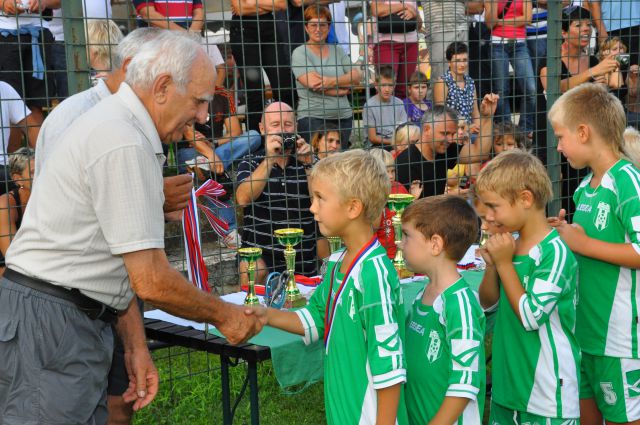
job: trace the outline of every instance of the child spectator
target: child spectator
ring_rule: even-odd
[[[619,37],[609,37],[599,45],[599,50],[598,57],[599,61],[603,61],[604,59],[611,58],[618,61],[618,67],[612,71],[608,72],[603,76],[602,81],[604,83],[612,90],[618,90],[625,86],[625,80],[621,69],[627,70],[629,66],[628,57],[625,64],[619,56],[627,54],[627,46],[623,43]],[[621,94],[616,94],[619,92],[614,91],[619,99],[624,103],[626,95],[626,89]]]
[[[414,123],[420,124],[425,111],[430,110],[432,106],[431,102],[427,99],[428,89],[428,79],[422,72],[416,71],[411,75],[410,80],[408,97],[404,99],[404,105],[408,120]]]
[[[380,218],[390,190],[389,179],[381,162],[363,150],[353,150],[333,155],[318,162],[312,170],[310,176],[313,199],[311,210],[323,235],[341,237],[346,247],[330,255],[324,280],[311,297],[307,306],[294,312],[260,308],[253,310],[256,315],[265,315],[269,325],[296,334],[303,335],[305,344],[317,341],[324,335],[324,372],[325,404],[328,424],[407,424],[402,385],[407,380],[404,365],[404,309],[397,273],[372,230]]]
[[[341,147],[340,132],[337,126],[327,123],[324,128],[315,132],[311,139],[311,146],[315,155],[320,159],[322,159],[332,154],[339,152]]]
[[[491,155],[490,159],[480,165],[480,169],[484,168],[491,159],[503,152],[516,149],[527,151],[529,145],[527,139],[520,129],[510,121],[502,121],[504,122],[495,123],[493,131],[493,141]],[[472,170],[472,174],[474,177],[478,175],[479,170]]]
[[[514,150],[497,155],[480,173],[475,186],[480,200],[486,207],[485,219],[499,231],[490,237],[480,252],[486,263],[486,269],[480,288],[480,302],[486,310],[498,309],[495,323],[492,352],[493,364],[491,412],[489,422],[493,424],[558,423],[572,423],[580,416],[578,376],[580,372],[580,349],[574,336],[577,264],[573,255],[558,233],[547,224],[545,209],[553,194],[550,180],[542,163],[534,155],[518,150]],[[520,234],[516,241],[512,235],[513,231]]]
[[[478,235],[478,219],[471,206],[460,197],[440,195],[415,201],[404,212],[402,218],[403,239],[401,246],[407,267],[414,272],[424,274],[429,277],[429,282],[414,301],[407,320],[405,349],[407,366],[406,403],[410,423],[416,424],[439,423],[455,424],[460,423],[481,424],[484,411],[486,380],[484,345],[485,317],[476,295],[458,272],[457,265]]]
[[[479,133],[480,115],[478,107],[477,94],[474,81],[468,74],[469,65],[468,62],[468,50],[467,45],[461,42],[454,42],[449,45],[446,50],[446,58],[449,64],[449,68],[444,75],[440,76],[434,87],[434,103],[445,105],[457,111],[460,117],[464,118],[466,122],[470,125],[470,131],[476,134]]]
[[[363,108],[364,126],[367,132],[366,141],[366,146],[376,145],[391,149],[393,142],[392,136],[397,123],[406,122],[407,117],[402,100],[393,95],[395,83],[395,76],[393,70],[390,66],[381,66],[376,76],[376,88],[377,94],[369,99],[365,104]]]
[[[638,349],[637,312],[640,297],[635,288],[639,277],[640,259],[639,239],[640,195],[640,170],[622,156],[625,115],[621,102],[601,84],[583,84],[568,91],[557,100],[549,111],[549,120],[558,139],[558,149],[573,168],[587,168],[591,170],[581,183],[573,196],[576,207],[571,225],[566,222],[566,211],[561,210],[558,217],[550,219],[564,241],[577,256],[579,282],[576,321],[576,336],[582,350],[581,397],[581,422],[586,424],[607,423],[627,423],[640,419],[640,399],[635,391],[640,371],[640,353]]]
[[[422,188],[419,182],[413,182],[409,193],[403,185],[396,181],[395,160],[392,154],[384,149],[374,148],[369,152],[373,157],[381,161],[384,165],[391,184],[391,194],[404,194],[411,193],[415,198],[419,198],[421,194]],[[395,258],[397,250],[395,242],[395,231],[392,222],[392,218],[396,215],[389,208],[385,206],[377,232],[378,239],[382,246],[386,249],[388,257],[391,259]]]
[[[623,137],[624,141],[623,150],[624,155],[637,167],[639,166],[640,162],[640,132],[636,128],[632,127],[627,127],[624,132]]]
[[[408,123],[403,123],[397,126],[393,138],[393,143],[394,149],[392,153],[395,158],[412,144],[418,143],[420,140],[420,129],[419,125],[415,125]]]

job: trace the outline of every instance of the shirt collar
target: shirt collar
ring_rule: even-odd
[[[118,91],[115,95],[119,97],[122,102],[129,111],[147,140],[148,140],[157,156],[163,153],[162,143],[157,132],[155,125],[150,115],[139,98],[130,86],[126,83],[122,82]]]

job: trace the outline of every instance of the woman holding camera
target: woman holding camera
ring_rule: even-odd
[[[617,70],[620,66],[614,57],[609,56],[600,61],[594,56],[588,56],[587,51],[590,41],[592,29],[592,18],[588,10],[578,6],[571,6],[563,10],[562,17],[562,34],[564,41],[561,47],[561,57],[560,92],[563,93],[574,87],[586,82],[604,82],[607,75]],[[540,81],[546,93],[548,86],[547,76],[548,72],[547,65],[543,65],[540,70]]]
[[[312,134],[329,123],[339,127],[343,149],[347,149],[353,122],[353,112],[347,96],[352,86],[360,80],[360,71],[355,67],[340,45],[326,43],[331,23],[331,14],[327,6],[315,4],[306,8],[304,12],[305,30],[308,36],[308,41],[294,50],[292,54],[292,70],[296,80],[297,91],[299,98],[297,109],[297,131],[307,142],[311,141]]]

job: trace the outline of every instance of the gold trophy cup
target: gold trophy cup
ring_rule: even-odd
[[[245,305],[259,305],[259,299],[256,294],[255,289],[255,275],[256,263],[262,254],[262,249],[253,247],[249,247],[245,248],[241,248],[237,251],[241,261],[248,261],[248,290],[244,302]]]
[[[336,251],[341,248],[342,244],[342,241],[340,237],[334,236],[332,237],[327,237],[330,247],[330,253],[332,254]]]
[[[404,278],[413,276],[413,273],[407,270],[400,247],[402,236],[401,220],[402,214],[406,207],[414,200],[414,196],[409,194],[389,194],[387,205],[391,211],[395,212],[392,222],[394,227],[395,237],[395,242],[397,249],[396,255],[393,261],[394,266],[396,269],[400,278]]]
[[[295,308],[304,306],[307,302],[300,292],[295,282],[295,266],[296,250],[292,247],[301,242],[304,233],[303,229],[297,228],[286,228],[284,229],[279,229],[274,232],[275,237],[278,239],[279,243],[285,246],[284,254],[289,277],[286,284],[285,291],[285,297],[284,308]]]

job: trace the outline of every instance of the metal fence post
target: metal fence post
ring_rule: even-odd
[[[75,0],[62,0],[62,7],[63,23],[66,51],[67,72],[69,93],[70,96],[84,90],[90,88],[90,70],[88,65],[87,56],[84,18],[83,7],[83,2]]]
[[[548,14],[547,53],[547,68],[548,72],[547,85],[547,106],[545,115],[561,94],[560,91],[560,75],[561,67],[560,50],[562,42],[561,28],[562,20],[562,0],[549,0],[547,10]],[[549,215],[557,215],[560,208],[562,196],[572,196],[572,194],[561,194],[561,177],[560,155],[557,151],[557,140],[554,135],[553,129],[549,123],[547,123],[546,137],[547,143],[547,169],[552,182],[553,193],[554,195],[552,200],[548,206],[548,211]]]

